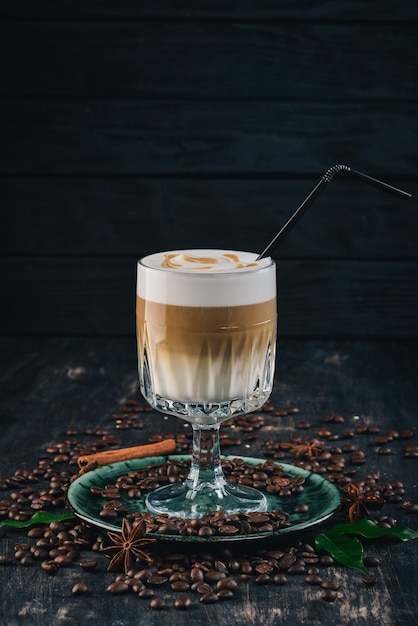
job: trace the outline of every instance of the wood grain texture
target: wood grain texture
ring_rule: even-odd
[[[416,314],[418,299],[417,262],[278,260],[279,332],[282,336],[361,337],[418,337],[418,320]],[[34,257],[4,257],[2,261],[3,276],[1,277],[0,290],[8,304],[2,311],[1,333],[33,334],[134,335],[135,278],[136,258]]]
[[[56,97],[179,98],[215,98],[326,101],[374,100],[385,99],[400,101],[417,96],[415,76],[418,72],[418,31],[416,23],[407,22],[385,23],[314,23],[310,21],[282,22],[239,22],[149,21],[137,23],[65,22],[19,22],[0,25],[0,59],[7,64],[9,51],[13,50],[13,71],[8,71],[8,79],[0,83],[0,95]]]
[[[0,103],[0,115],[3,122],[0,138],[5,147],[0,165],[0,174],[72,174],[76,173],[149,174],[201,174],[262,173],[321,174],[333,163],[344,162],[363,171],[373,172],[378,164],[380,176],[416,175],[418,121],[415,102],[391,103],[380,101],[371,107],[360,103],[348,104],[276,102],[189,101],[77,100],[44,101],[36,99],[2,99]]]
[[[291,625],[307,623],[329,626],[415,626],[418,616],[415,568],[418,543],[380,542],[367,543],[366,552],[380,559],[380,566],[373,570],[377,577],[377,585],[366,588],[357,572],[338,566],[328,568],[322,576],[339,581],[341,599],[332,603],[321,602],[317,588],[307,586],[301,576],[288,576],[285,587],[252,584],[241,587],[233,600],[204,607],[196,602],[186,615],[172,608],[172,596],[165,611],[151,611],[146,600],[140,600],[133,595],[114,597],[104,590],[115,577],[105,571],[106,563],[97,553],[92,554],[99,562],[97,572],[83,572],[76,561],[53,577],[46,575],[36,562],[32,567],[0,567],[1,598],[0,623],[9,626],[28,624],[32,626],[61,623],[68,625],[87,620],[90,626],[109,623],[137,626],[139,613],[144,623],[151,626],[182,626],[186,619],[199,626],[241,626],[245,624]],[[21,466],[32,468],[49,444],[66,439],[65,430],[70,424],[81,436],[86,428],[108,428],[120,438],[122,446],[143,443],[155,432],[185,431],[181,421],[154,413],[147,414],[142,431],[115,431],[111,414],[125,397],[137,397],[135,342],[128,338],[30,338],[24,340],[6,339],[0,345],[0,475],[6,475]],[[233,454],[260,455],[263,441],[272,438],[287,440],[293,436],[311,437],[322,426],[321,417],[331,412],[342,413],[346,421],[340,428],[353,428],[360,423],[378,425],[383,433],[390,428],[415,428],[415,409],[417,402],[416,372],[418,368],[418,344],[408,341],[303,341],[279,339],[279,346],[273,400],[276,406],[299,406],[300,414],[274,420],[267,416],[269,428],[258,433],[258,438],[246,447],[233,447]],[[376,454],[369,435],[360,435],[353,442],[366,452],[367,464],[357,469],[358,477],[369,471],[380,472],[382,481],[403,480],[407,496],[413,498],[417,478],[417,461],[402,459],[403,441],[394,442],[392,454],[385,456]],[[0,538],[0,553],[13,553],[13,546],[27,540],[24,532]],[[396,505],[385,510],[407,525],[417,528],[417,514],[405,515]],[[79,581],[87,584],[91,592],[83,597],[71,595],[71,587]],[[302,431],[296,427],[301,420],[308,420],[312,427]],[[299,536],[302,541],[312,543],[315,532]],[[243,550],[247,553],[260,549],[247,544]],[[275,542],[275,550],[284,544]]]
[[[292,0],[283,0],[279,3],[274,0],[265,0],[261,3],[248,0],[225,3],[221,0],[202,0],[198,3],[182,0],[174,2],[167,0],[144,0],[140,2],[133,0],[126,0],[122,3],[111,0],[91,0],[87,3],[81,3],[70,0],[63,0],[58,3],[44,0],[34,3],[30,0],[3,0],[0,6],[0,15],[9,17],[20,18],[24,15],[30,18],[44,19],[77,17],[82,18],[144,18],[229,19],[238,17],[248,19],[289,19],[354,20],[380,22],[418,19],[418,11],[416,3],[412,0],[407,0],[401,3],[391,0],[380,0],[378,7],[367,0],[352,0],[349,4],[343,0],[319,0],[314,3],[309,0],[301,0],[296,3]]]
[[[5,217],[0,232],[0,249],[3,255],[66,256],[88,255],[115,256],[137,256],[163,249],[199,247],[219,247],[261,251],[319,181],[313,178],[268,180],[228,179],[145,179],[137,177],[69,177],[13,178],[0,180],[0,207]],[[333,181],[276,251],[280,258],[353,258],[418,260],[418,214],[416,200],[401,200],[351,179],[341,178]],[[390,183],[414,193],[418,190],[416,181],[390,178]]]

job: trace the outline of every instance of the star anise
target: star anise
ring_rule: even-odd
[[[144,520],[141,520],[132,527],[125,517],[122,521],[122,533],[108,532],[107,535],[114,545],[100,549],[102,552],[111,556],[111,560],[108,567],[109,571],[119,570],[123,563],[125,573],[133,568],[136,557],[149,563],[153,560],[141,547],[154,543],[157,540],[145,537],[146,531],[146,525]]]
[[[364,514],[369,515],[371,509],[375,509],[379,508],[384,504],[384,500],[379,495],[371,493],[365,493],[360,486],[350,482],[343,490],[343,502],[346,506],[346,511],[348,508],[348,513],[350,522],[353,522],[358,519]]]
[[[314,439],[312,440],[293,444],[291,443],[281,445],[282,448],[287,449],[297,458],[302,457],[310,458],[318,456],[323,450],[324,446],[324,442]]]

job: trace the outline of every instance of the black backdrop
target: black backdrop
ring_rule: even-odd
[[[3,0],[0,4],[0,111],[1,157],[0,169],[2,334],[115,335],[134,334],[135,258],[156,250],[193,246],[228,247],[260,251],[331,165],[341,162],[414,192],[413,200],[400,200],[352,180],[335,179],[277,251],[281,336],[417,337],[418,333],[418,213],[417,209],[418,119],[418,4],[413,1],[247,1],[189,0],[61,1]]]

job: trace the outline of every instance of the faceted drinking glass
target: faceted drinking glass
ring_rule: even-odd
[[[221,467],[219,429],[224,420],[259,409],[269,397],[273,386],[277,318],[276,307],[276,267],[271,258],[256,260],[257,254],[214,249],[173,251],[146,256],[137,265],[137,297],[136,310],[139,378],[141,392],[152,407],[166,414],[187,420],[193,428],[193,448],[189,475],[183,483],[164,486],[149,493],[145,504],[152,513],[165,513],[186,518],[197,517],[212,511],[221,510],[231,513],[239,511],[261,511],[266,509],[266,499],[263,493],[251,487],[228,482]]]

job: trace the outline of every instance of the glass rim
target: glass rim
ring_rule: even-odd
[[[162,272],[169,272],[176,275],[181,274],[185,274],[189,276],[197,276],[201,275],[217,277],[231,275],[246,275],[267,270],[276,265],[275,260],[271,257],[265,257],[260,260],[265,262],[269,260],[270,262],[260,267],[250,267],[227,270],[213,271],[198,269],[200,270],[194,269],[158,267],[147,265],[143,262],[144,259],[157,253],[151,253],[139,258],[137,261],[137,266],[140,266],[147,270]]]

